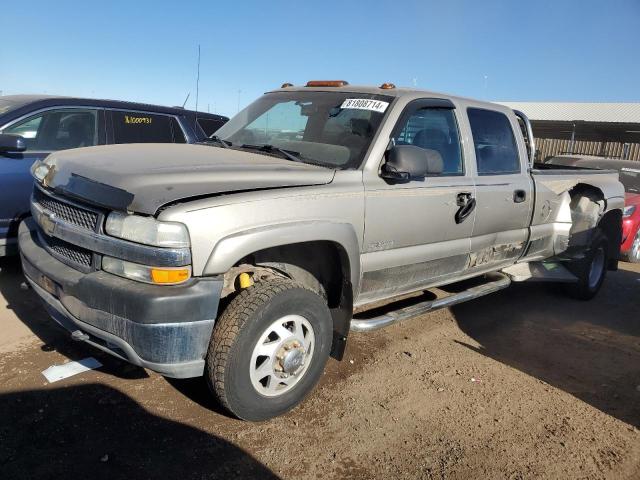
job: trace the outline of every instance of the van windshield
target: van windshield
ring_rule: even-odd
[[[264,146],[263,153],[272,154],[279,149],[290,153],[302,162],[321,165],[338,169],[355,169],[359,167],[384,116],[393,98],[382,95],[347,92],[304,91],[267,93],[240,112],[216,132],[216,137],[230,143],[231,148],[253,147]]]

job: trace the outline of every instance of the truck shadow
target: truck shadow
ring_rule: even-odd
[[[32,289],[22,289],[21,284],[25,281],[18,258],[0,258],[0,293],[8,303],[7,308],[40,339],[43,344],[40,348],[44,351],[56,351],[71,360],[80,360],[89,356],[99,359],[102,364],[101,371],[122,379],[140,379],[150,377],[144,369],[115,358],[89,345],[72,340],[69,333],[53,321],[43,307],[40,299]],[[209,390],[204,378],[182,379],[174,379],[166,377],[165,380],[183,395],[189,398],[205,408],[224,416],[229,417],[228,413],[216,402]]]
[[[14,392],[0,395],[0,465],[1,477],[6,480],[22,478],[39,479],[43,478],[92,479],[146,478],[217,479],[240,478],[273,479],[278,477],[244,450],[221,438],[196,428],[154,415],[126,395],[105,385],[88,384],[72,387]]]
[[[7,302],[6,308],[11,310],[15,316],[37,336],[43,344],[40,348],[44,351],[51,351],[55,350],[71,360],[79,360],[88,356],[93,356],[99,359],[104,366],[104,370],[120,378],[134,379],[147,377],[145,370],[118,360],[86,344],[72,340],[69,333],[53,321],[43,307],[42,302],[32,289],[25,289],[20,286],[26,281],[23,275],[19,260],[16,256],[7,258],[0,258],[0,294]]]
[[[566,297],[560,286],[537,284],[515,284],[501,292],[453,307],[452,312],[461,330],[480,344],[480,348],[460,341],[466,347],[537,378],[578,398],[598,409],[631,425],[640,427],[640,282],[640,273],[623,266],[618,272],[609,272],[607,279],[597,297],[587,303]]]

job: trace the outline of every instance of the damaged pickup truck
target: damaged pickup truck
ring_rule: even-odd
[[[350,330],[369,331],[420,314],[505,288],[513,281],[540,280],[560,282],[567,293],[585,301],[596,295],[608,270],[616,270],[625,193],[615,172],[532,164],[535,148],[529,122],[523,114],[499,105],[385,84],[378,87],[354,87],[343,81],[314,81],[298,88],[288,84],[257,99],[201,145],[116,145],[61,151],[34,165],[35,186],[31,202],[32,218],[20,224],[19,239],[24,273],[54,319],[71,332],[71,337],[168,377],[205,377],[218,401],[239,419],[262,420],[284,413],[299,403],[317,384],[329,355],[341,359]],[[394,299],[412,297],[410,307],[394,307]],[[369,307],[389,304],[382,313]]]

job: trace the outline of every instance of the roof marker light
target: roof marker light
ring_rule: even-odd
[[[340,80],[314,80],[307,82],[306,87],[340,87],[349,85],[348,81]]]
[[[286,82],[281,85],[281,88],[286,88],[291,87],[294,85],[291,83]]]
[[[383,89],[392,89],[396,88],[395,84],[391,83],[384,83],[378,88]]]

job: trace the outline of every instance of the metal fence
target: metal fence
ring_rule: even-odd
[[[537,156],[537,161],[542,161],[551,156],[568,153],[599,156],[640,161],[640,143],[605,142],[599,141],[574,141],[572,146],[572,141],[568,139],[540,138],[536,138]]]

